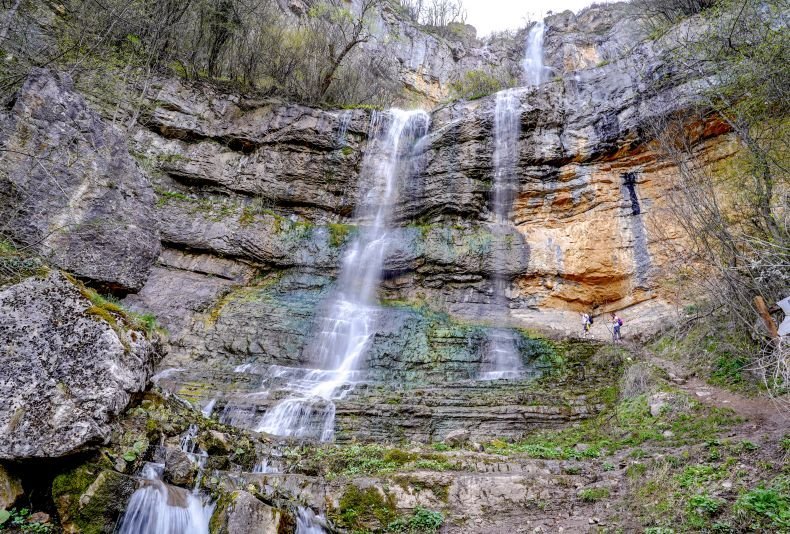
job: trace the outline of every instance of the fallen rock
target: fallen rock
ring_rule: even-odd
[[[662,392],[650,396],[648,400],[648,404],[650,412],[653,417],[659,417],[664,409],[667,405],[672,396],[670,393]]]
[[[126,506],[137,485],[134,478],[91,464],[86,464],[61,474],[54,479],[52,486],[52,494],[64,532],[114,532],[118,519],[122,516]]]
[[[42,524],[50,522],[50,517],[48,513],[42,512],[36,512],[32,514],[27,518],[27,523],[38,523]]]
[[[0,216],[4,222],[4,229],[10,237],[43,255],[51,263],[84,278],[122,289],[137,290],[142,287],[159,252],[160,246],[154,210],[155,197],[152,187],[131,156],[121,132],[101,119],[74,90],[73,83],[67,75],[39,68],[33,70],[18,93],[12,110],[4,118],[0,141],[0,164],[5,171],[0,179]]]
[[[214,430],[209,430],[209,431],[201,435],[200,442],[201,447],[209,454],[227,454],[233,450],[227,435],[221,432]]]
[[[166,482],[179,486],[192,486],[197,468],[196,463],[192,461],[188,454],[179,448],[173,447],[167,447],[165,451],[165,459],[164,478]]]
[[[468,430],[463,429],[460,429],[449,432],[444,440],[444,443],[449,446],[459,446],[463,445],[468,442],[470,438],[470,434]]]
[[[277,534],[281,532],[286,532],[289,526],[293,527],[291,516],[281,510],[273,508],[262,502],[246,491],[236,491],[221,500],[211,519],[210,529],[213,534]]]
[[[125,410],[133,393],[144,391],[157,353],[143,333],[129,329],[121,316],[93,305],[76,285],[56,270],[43,278],[29,278],[0,292],[0,344],[3,364],[0,371],[0,459],[17,460],[62,456],[78,452],[109,439],[112,419]]]

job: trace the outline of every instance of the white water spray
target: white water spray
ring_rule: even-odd
[[[494,218],[492,230],[498,243],[503,243],[510,230],[509,215],[518,187],[516,172],[518,161],[518,144],[520,132],[520,102],[518,91],[513,89],[497,92],[494,123],[495,150],[493,155],[494,175],[492,197],[492,210]],[[511,330],[495,329],[489,336],[488,350],[479,375],[479,379],[488,380],[519,377],[523,369],[517,347],[515,334]],[[494,247],[493,264],[494,319],[499,323],[506,323],[510,317],[506,293],[508,281],[503,268],[506,262],[504,246]]]
[[[381,276],[385,257],[391,245],[390,230],[392,210],[398,195],[398,177],[413,152],[416,141],[427,133],[430,117],[423,111],[392,110],[386,114],[390,121],[385,131],[379,132],[379,115],[375,114],[371,126],[371,144],[366,154],[362,175],[370,181],[370,188],[361,200],[357,212],[362,228],[344,257],[337,286],[321,322],[316,342],[309,350],[311,357],[321,368],[310,373],[300,382],[292,384],[290,389],[297,392],[270,409],[261,420],[256,430],[280,436],[331,441],[334,435],[335,406],[333,400],[342,386],[349,383],[369,346],[375,332],[378,309],[375,296]]]
[[[325,534],[329,532],[325,518],[316,514],[310,509],[306,507],[299,507],[297,511],[297,517],[296,534]]]
[[[524,81],[525,85],[539,85],[547,79],[548,75],[548,70],[544,64],[544,43],[545,25],[542,20],[536,22],[529,31],[527,35],[525,53],[522,66]]]
[[[143,469],[142,475],[145,480],[142,487],[135,491],[130,500],[118,530],[119,534],[207,534],[209,530],[209,522],[214,506],[199,495],[180,488],[163,483],[161,479],[164,466],[160,464],[147,463]]]

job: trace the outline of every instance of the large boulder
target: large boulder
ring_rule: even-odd
[[[80,451],[93,444],[104,442],[110,437],[112,419],[127,407],[132,394],[144,390],[155,360],[156,348],[143,334],[132,327],[128,318],[108,306],[95,305],[82,294],[86,292],[57,271],[42,279],[31,278],[0,291],[0,391],[0,459],[15,460],[62,456]]]
[[[213,534],[276,534],[280,532],[288,531],[288,526],[293,527],[293,521],[290,515],[278,509],[270,507],[246,491],[236,491],[221,499],[211,520],[210,531]]]
[[[4,233],[43,255],[53,264],[77,275],[118,289],[135,290],[141,288],[161,248],[153,210],[155,198],[151,185],[130,155],[122,132],[102,120],[73,89],[72,81],[67,75],[43,69],[34,69],[17,95],[13,108],[2,120],[0,131],[0,167],[0,217],[4,222]]]

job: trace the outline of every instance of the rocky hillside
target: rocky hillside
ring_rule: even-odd
[[[552,74],[545,84],[511,89],[517,120],[511,194],[505,225],[495,215],[500,94],[449,102],[449,85],[471,70],[519,70],[527,30],[486,40],[437,37],[388,8],[377,13],[378,31],[399,36],[390,44],[369,44],[368,54],[388,54],[400,64],[399,78],[413,98],[431,106],[426,134],[409,146],[382,152],[381,134],[396,121],[389,111],[308,106],[154,72],[141,86],[118,76],[104,80],[91,69],[56,64],[30,70],[0,117],[0,346],[0,531],[156,532],[150,517],[179,517],[177,532],[625,532],[724,531],[782,531],[788,524],[787,419],[763,414],[768,405],[696,382],[681,365],[662,360],[637,343],[610,345],[609,312],[622,316],[627,341],[644,340],[675,324],[690,296],[678,293],[675,248],[686,239],[668,212],[677,166],[661,156],[650,126],[695,108],[703,73],[675,69],[668,54],[696,22],[688,19],[654,39],[627,17],[627,5],[611,4],[546,18],[545,61]],[[357,242],[374,222],[360,210],[380,188],[370,155],[396,160],[396,194],[372,316],[376,321],[361,364],[321,407],[334,417],[334,443],[293,440],[260,432],[262,417],[292,397],[306,375],[317,374],[313,344]],[[731,124],[712,115],[687,126],[697,162],[708,170],[727,164],[739,151]],[[500,331],[508,331],[520,367],[517,376],[479,380]],[[582,311],[596,314],[590,335],[580,340]],[[298,0],[283,7],[297,16],[308,7]]]

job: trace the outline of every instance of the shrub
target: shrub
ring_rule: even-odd
[[[738,515],[750,523],[750,528],[754,526],[766,528],[785,529],[790,529],[790,497],[787,496],[790,489],[790,477],[779,477],[771,487],[759,486],[741,495],[737,501],[734,508]]]
[[[652,367],[648,364],[640,362],[630,366],[626,370],[623,377],[621,385],[621,397],[624,399],[632,399],[644,394],[650,393],[653,391],[655,384]]]
[[[426,509],[418,506],[411,517],[407,518],[401,518],[390,523],[385,530],[388,532],[394,532],[414,534],[429,534],[437,532],[443,523],[444,519],[443,515],[439,512]]]
[[[462,78],[450,84],[450,88],[451,94],[454,99],[460,99],[475,100],[492,94],[505,88],[506,84],[496,77],[482,70],[473,70],[465,73]]]

